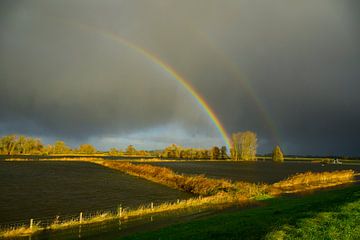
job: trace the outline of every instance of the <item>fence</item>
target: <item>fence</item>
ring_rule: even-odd
[[[54,229],[58,228],[55,226],[69,227],[77,225],[86,224],[93,222],[99,222],[113,219],[118,218],[122,218],[125,212],[131,211],[132,209],[125,207],[124,208],[121,204],[116,207],[112,207],[104,208],[101,210],[96,210],[84,212],[79,212],[78,214],[74,214],[62,216],[45,217],[33,218],[26,220],[7,222],[0,222],[0,238],[1,236],[1,232],[17,229],[24,227],[28,229],[32,230],[32,228],[42,229],[46,229],[50,228]],[[151,204],[139,206],[150,209],[154,209],[154,202],[149,203]],[[181,201],[178,198],[176,202],[177,204]]]

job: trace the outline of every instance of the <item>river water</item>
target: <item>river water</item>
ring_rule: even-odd
[[[165,187],[160,185],[91,163],[54,161],[50,161],[8,162],[0,161],[0,219],[0,225],[4,226],[8,223],[17,222],[27,224],[30,218],[41,219],[52,219],[56,216],[78,216],[79,212],[93,212],[97,210],[114,210],[120,203],[124,207],[136,207],[142,204],[157,203],[193,197],[192,195]],[[218,178],[225,178],[237,181],[261,182],[274,183],[296,173],[309,171],[316,172],[352,169],[360,173],[360,165],[337,165],[302,162],[287,162],[279,164],[268,161],[246,162],[236,162],[214,161],[201,162],[197,161],[179,162],[158,162],[148,163],[158,166],[168,167],[179,173],[192,174],[204,174],[209,177]],[[141,219],[137,219],[125,222],[114,221],[98,224],[72,228],[62,231],[43,232],[30,238],[32,239],[99,239],[111,239],[115,237],[124,236],[141,231],[157,229],[170,224],[199,218],[216,213],[219,210],[197,211],[193,209],[175,212],[158,214]]]
[[[115,210],[121,203],[123,207],[137,207],[142,204],[159,203],[192,197],[192,195],[184,192],[179,191],[139,178],[127,175],[121,172],[90,163],[82,162],[40,161],[19,162],[15,161],[10,162],[0,161],[0,225],[17,222],[25,220],[27,224],[30,218],[38,219],[39,218],[55,218],[55,216],[65,217],[69,215],[79,215],[80,212],[88,213],[100,210]]]
[[[230,179],[234,181],[244,181],[258,183],[258,182],[271,183],[277,182],[297,173],[308,172],[306,171],[319,172],[352,169],[360,173],[360,165],[352,164],[326,164],[306,162],[303,161],[293,162],[275,163],[271,161],[267,161],[245,162],[241,161],[237,162],[223,161],[189,161],[179,162],[173,161],[175,162],[153,162],[149,164],[158,166],[167,167],[179,173],[190,174],[203,174],[209,177],[216,178],[223,178]]]

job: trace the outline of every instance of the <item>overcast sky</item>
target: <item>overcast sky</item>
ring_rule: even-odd
[[[277,0],[273,1],[261,0],[199,0],[195,1],[143,0],[114,1],[106,0],[42,0],[1,0],[0,8],[0,135],[12,133],[41,137],[48,144],[57,139],[64,140],[73,146],[88,141],[103,150],[112,147],[125,148],[129,143],[143,149],[158,149],[174,143],[190,147],[207,147],[224,144],[220,134],[201,107],[187,90],[158,65],[137,51],[106,36],[106,32],[120,36],[157,55],[191,83],[210,105],[229,133],[247,130],[255,131],[259,138],[259,153],[269,152],[277,142],[287,154],[331,154],[360,156],[360,3],[356,0],[307,0],[299,1]]]

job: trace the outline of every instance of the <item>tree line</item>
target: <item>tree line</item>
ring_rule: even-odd
[[[24,154],[35,155],[68,154],[87,154],[89,155],[99,153],[106,154],[112,156],[127,156],[150,157],[156,157],[170,159],[201,159],[222,160],[226,160],[230,159],[238,161],[251,161],[256,160],[257,142],[257,137],[255,133],[250,131],[245,131],[232,134],[232,144],[229,155],[227,146],[214,146],[210,149],[194,148],[187,148],[174,144],[172,144],[163,150],[145,151],[147,150],[138,150],[132,145],[130,145],[124,150],[113,148],[105,152],[100,152],[92,144],[82,144],[77,148],[72,148],[63,141],[57,141],[53,144],[44,145],[40,139],[26,136],[8,135],[0,138],[0,154],[5,155],[20,155]],[[283,154],[279,146],[276,146],[272,154],[273,160],[280,162],[284,160]]]
[[[73,149],[67,145],[66,145],[64,141],[57,141],[53,144],[44,145],[40,139],[21,135],[20,136],[14,135],[8,135],[0,138],[0,154],[7,155],[24,155],[22,154],[36,155],[64,154],[80,153],[85,154],[95,154],[97,151],[95,147],[90,144],[82,144],[77,148]]]

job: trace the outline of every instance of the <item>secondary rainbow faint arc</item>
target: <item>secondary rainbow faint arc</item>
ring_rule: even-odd
[[[129,41],[123,37],[111,32],[106,31],[83,24],[78,24],[82,27],[93,31],[109,38],[116,42],[120,43],[130,48],[135,50],[142,55],[146,57],[155,63],[172,76],[193,96],[209,117],[221,135],[229,151],[230,150],[231,144],[228,134],[223,125],[215,113],[199,92],[197,92],[193,86],[184,78],[178,73],[176,71],[173,67],[166,63],[153,53],[148,50],[133,43]]]

